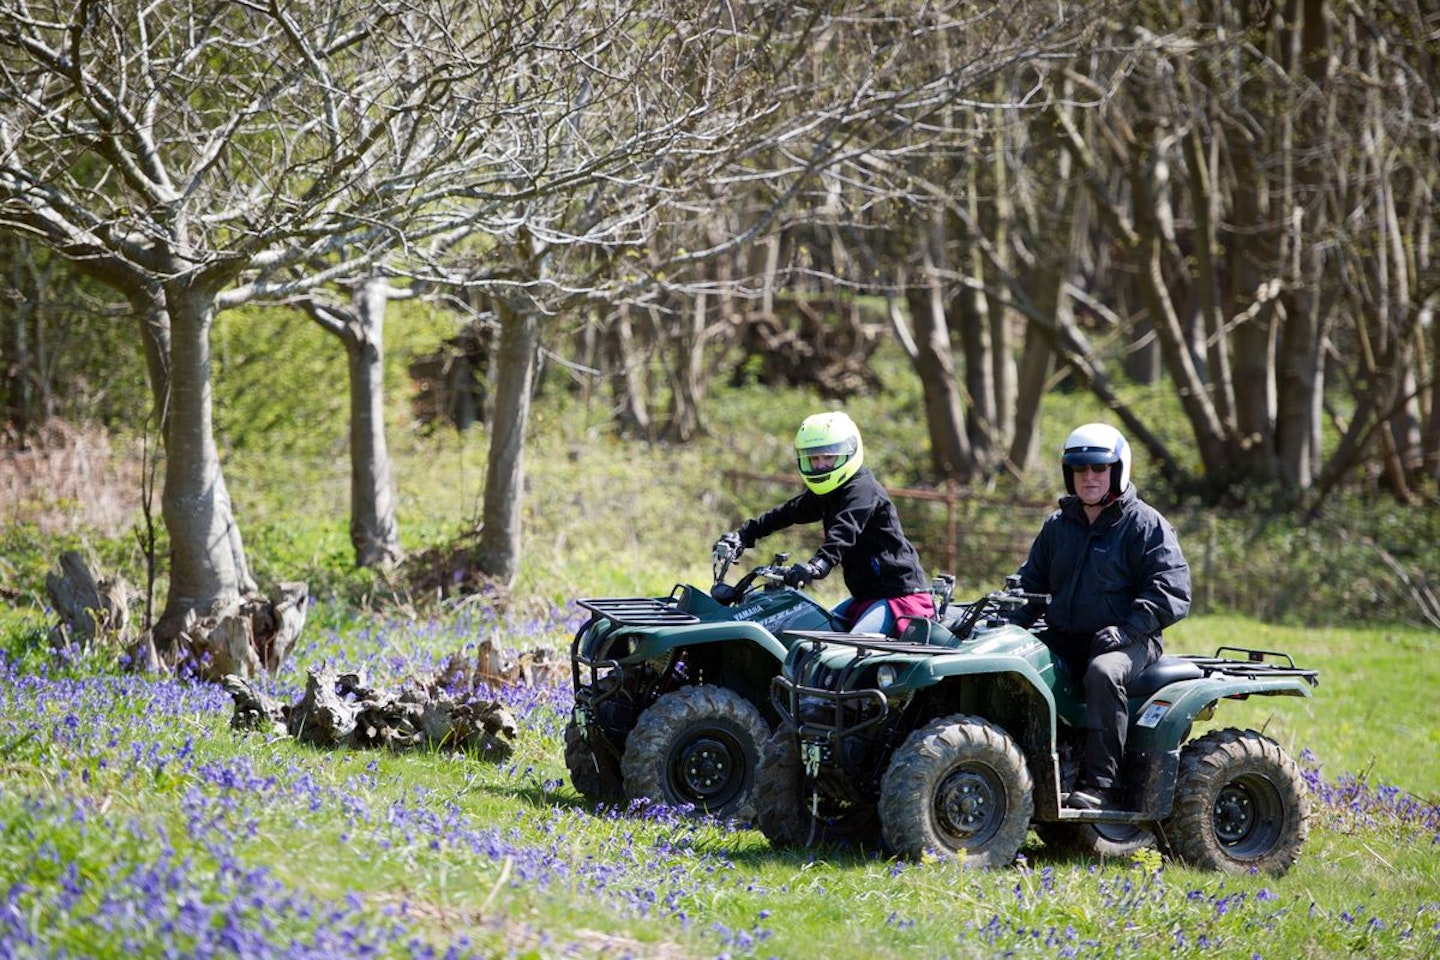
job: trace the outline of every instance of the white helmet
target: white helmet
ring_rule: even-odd
[[[1100,423],[1089,423],[1076,428],[1065,441],[1062,458],[1065,487],[1069,494],[1075,495],[1074,467],[1078,465],[1111,464],[1109,493],[1100,501],[1107,504],[1120,497],[1130,483],[1131,473],[1131,449],[1124,436],[1114,427]]]

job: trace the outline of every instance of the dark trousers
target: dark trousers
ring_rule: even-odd
[[[1084,671],[1084,682],[1087,727],[1081,781],[1106,789],[1118,786],[1129,721],[1126,687],[1130,679],[1160,657],[1161,647],[1158,638],[1147,638],[1135,642],[1126,647],[1090,659]]]
[[[1108,790],[1120,784],[1120,763],[1125,757],[1125,735],[1129,733],[1130,709],[1125,690],[1131,678],[1161,657],[1161,639],[1155,636],[1137,641],[1124,648],[1097,656],[1090,656],[1090,636],[1085,633],[1069,633],[1046,629],[1040,639],[1065,662],[1071,676],[1079,676],[1084,687],[1084,713],[1086,717],[1086,734],[1084,738],[1084,753],[1080,760],[1080,781]]]

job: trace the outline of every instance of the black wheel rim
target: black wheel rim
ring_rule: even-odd
[[[682,742],[673,753],[668,778],[674,792],[681,801],[708,810],[721,808],[736,797],[743,787],[746,767],[744,747],[732,733],[717,729],[708,729]]]
[[[1284,806],[1277,786],[1260,775],[1246,775],[1231,780],[1220,789],[1213,806],[1212,819],[1216,839],[1229,855],[1238,859],[1254,859],[1264,856],[1273,848],[1283,829]]]
[[[981,766],[962,766],[949,773],[940,783],[934,797],[934,809],[937,828],[956,850],[980,846],[995,835],[1004,819],[1007,801],[1003,783],[992,769]]]

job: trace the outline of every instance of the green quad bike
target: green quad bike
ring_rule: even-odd
[[[778,720],[768,694],[788,648],[780,638],[783,628],[832,630],[839,625],[829,610],[804,592],[783,585],[787,555],[778,553],[772,563],[756,566],[731,585],[724,581],[737,555],[718,545],[713,558],[714,585],[709,589],[678,583],[668,596],[583,599],[576,602],[591,614],[572,640],[570,651],[575,703],[565,734],[566,763],[575,789],[592,804],[612,804],[648,799],[725,819],[746,820],[754,818],[755,773],[759,752]]]
[[[1049,597],[1023,593],[1011,577],[1006,588],[930,620],[913,621],[900,639],[792,629],[793,643],[771,693],[782,722],[762,750],[758,779],[759,828],[775,847],[807,846],[823,841],[885,847],[901,857],[943,856],[986,868],[1011,864],[1032,826],[1048,847],[1119,857],[1151,845],[1200,868],[1284,874],[1296,859],[1307,830],[1308,800],[1297,765],[1275,741],[1253,730],[1217,729],[1191,741],[1192,723],[1210,718],[1218,701],[1262,695],[1309,696],[1319,671],[1296,667],[1288,654],[1223,646],[1214,657],[1165,655],[1128,683],[1131,716],[1123,774],[1123,810],[1079,810],[1063,807],[1063,797],[1075,784],[1085,732],[1084,688],[1036,636],[1043,624],[1028,630],[1003,620],[1002,609]]]

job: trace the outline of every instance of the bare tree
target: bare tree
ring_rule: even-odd
[[[825,114],[846,118],[826,133],[837,146],[824,164],[824,187],[798,191],[784,219],[787,231],[810,230],[845,239],[848,258],[815,256],[792,266],[782,279],[796,288],[817,278],[908,305],[908,316],[892,311],[894,330],[913,361],[924,390],[933,466],[938,475],[964,480],[992,474],[1003,463],[1017,422],[1025,425],[1027,449],[1034,435],[1032,425],[1015,416],[1017,380],[1011,328],[1019,310],[1006,293],[1018,268],[1007,229],[1014,221],[1008,165],[1013,131],[1036,112],[1037,66],[1068,59],[1100,41],[1114,5],[1102,2],[1076,7],[1026,4],[980,9],[960,4],[937,4],[893,18],[872,15],[862,31],[828,23],[824,50],[812,54],[811,69],[824,69],[827,85],[845,92],[864,91],[848,104],[824,105]],[[1032,401],[1046,384],[1043,374],[1027,381]],[[818,90],[802,104],[825,103],[826,91]],[[1051,226],[1049,208],[1035,217]]]
[[[254,300],[278,300],[365,273],[397,253],[423,261],[427,244],[452,250],[458,238],[481,230],[504,237],[540,198],[606,179],[618,188],[648,164],[688,118],[684,105],[663,112],[622,139],[598,142],[560,157],[543,149],[555,128],[574,122],[578,101],[563,84],[604,79],[612,88],[611,108],[623,102],[621,79],[657,65],[656,46],[668,46],[673,60],[684,52],[681,17],[652,19],[649,8],[572,2],[515,10],[476,0],[259,7],[208,0],[172,0],[140,9],[121,3],[5,2],[0,10],[0,227],[47,245],[127,297],[139,319],[156,407],[162,412],[166,465],[161,511],[171,539],[170,592],[156,637],[172,638],[188,616],[230,604],[253,586],[212,437],[209,335],[216,311]],[[625,68],[609,72],[608,61],[623,51]],[[655,107],[635,100],[630,117]]]
[[[1434,18],[1403,2],[1384,5],[1384,14],[1305,1],[1285,8],[1211,3],[1179,8],[1141,7],[1115,43],[1049,72],[1044,99],[1067,155],[1083,177],[1099,225],[1089,245],[1117,256],[1100,274],[1071,257],[1072,293],[1107,289],[1117,327],[1133,344],[1141,335],[1140,318],[1153,336],[1190,425],[1199,462],[1181,466],[1160,446],[1150,451],[1180,478],[1197,478],[1217,497],[1241,484],[1278,481],[1294,495],[1323,492],[1368,457],[1399,497],[1422,462],[1426,371],[1416,365],[1434,295],[1432,254],[1436,98],[1432,52],[1414,41]],[[1098,376],[1106,353],[1088,339],[1066,336],[1053,341],[1060,357],[1132,427],[1142,422]],[[1345,395],[1341,442],[1320,465],[1324,397]],[[1143,317],[1129,317],[1117,295],[1133,283]],[[1079,110],[1076,89],[1089,105]]]
[[[296,302],[317,324],[340,340],[346,350],[350,401],[349,427],[351,475],[350,536],[357,567],[390,567],[403,558],[384,415],[384,327],[387,304],[392,299],[406,299],[413,294],[411,288],[395,289],[383,277],[373,276],[356,284],[349,307],[312,296],[301,297]]]
[[[534,363],[538,321],[578,314],[590,326],[595,302],[614,304],[622,343],[627,318],[644,317],[665,339],[664,359],[671,434],[682,439],[700,429],[704,348],[732,317],[735,297],[756,292],[736,270],[715,268],[718,261],[737,266],[746,245],[777,229],[812,189],[824,194],[826,171],[862,171],[892,148],[905,154],[902,129],[919,129],[941,106],[962,97],[1006,63],[1035,53],[1038,38],[1057,28],[1046,4],[1032,5],[1033,20],[1014,21],[999,10],[973,18],[969,4],[944,3],[919,16],[883,11],[859,1],[814,11],[779,2],[690,12],[663,22],[662,41],[606,62],[607,71],[537,69],[551,79],[556,119],[532,145],[536,155],[563,169],[574,157],[613,156],[616,144],[644,143],[650,153],[573,182],[576,189],[535,194],[511,209],[512,222],[486,227],[497,241],[469,266],[436,262],[436,274],[483,290],[499,305],[508,364]],[[519,482],[530,377],[519,371],[499,384],[478,559],[483,570],[503,580],[512,576],[519,553]],[[938,68],[922,56],[937,35],[965,36],[965,55]],[[638,40],[611,29],[615,48]],[[838,250],[817,261],[836,265],[844,256]],[[833,275],[834,267],[821,267],[807,276]],[[730,305],[717,319],[712,302]],[[618,365],[629,371],[633,356]]]

